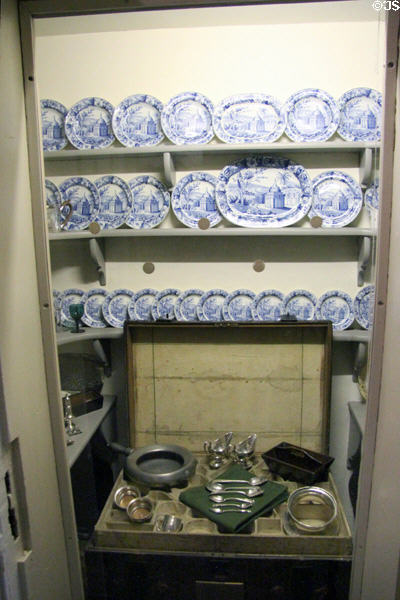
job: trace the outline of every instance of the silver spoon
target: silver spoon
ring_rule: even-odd
[[[219,506],[209,509],[213,512],[218,513],[232,512],[243,513],[251,513],[251,510],[249,509],[229,508],[223,508]]]
[[[240,488],[236,487],[231,488],[227,488],[224,484],[216,482],[211,482],[206,485],[206,488],[213,493],[218,493],[233,492],[250,497],[261,495],[263,494],[262,488],[255,486],[250,487],[245,490],[241,490]]]
[[[262,477],[254,476],[247,480],[236,480],[220,479],[214,480],[210,483],[224,483],[222,484],[230,483],[247,484],[250,486],[258,486],[263,484],[267,482],[269,478],[265,477]]]
[[[209,497],[210,500],[215,503],[224,503],[234,501],[238,501],[242,503],[245,503],[250,506],[250,505],[254,504],[254,500],[251,498],[247,498],[233,497],[231,496],[225,497],[221,494],[210,494]]]
[[[213,505],[212,508],[217,508],[234,507],[242,509],[249,509],[250,511],[251,506],[244,502],[245,503],[240,502],[242,503],[224,503],[224,504],[220,506],[218,505]]]

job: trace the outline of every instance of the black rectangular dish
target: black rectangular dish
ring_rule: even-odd
[[[309,485],[313,484],[318,481],[325,480],[328,474],[329,468],[333,462],[334,458],[285,442],[281,443],[262,454],[262,458],[271,472],[280,476],[286,480],[288,479]]]

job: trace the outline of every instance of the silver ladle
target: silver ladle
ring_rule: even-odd
[[[224,497],[223,495],[219,494],[212,494],[208,496],[210,500],[215,503],[228,503],[232,501],[236,501],[247,504],[249,506],[253,505],[255,501],[251,498],[230,497]]]
[[[219,514],[227,512],[246,513],[251,513],[250,509],[230,508],[223,508],[219,506],[218,507],[210,508],[211,511]]]
[[[251,507],[247,503],[243,502],[239,503],[226,503],[222,506],[214,505],[211,507],[212,509],[217,508],[234,507],[242,509],[249,509],[249,511]]]
[[[237,487],[228,488],[223,484],[215,481],[207,484],[206,487],[208,490],[214,493],[218,493],[233,492],[250,497],[258,496],[263,494],[262,488],[255,486],[250,487],[245,490],[242,490]]]
[[[247,484],[250,486],[259,486],[267,482],[269,478],[265,477],[262,477],[254,476],[247,480],[236,480],[220,479],[214,480],[210,483],[225,483],[223,484],[230,483]]]

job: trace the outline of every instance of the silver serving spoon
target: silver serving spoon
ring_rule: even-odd
[[[232,496],[225,497],[221,494],[210,494],[209,497],[210,500],[215,503],[225,503],[233,501],[238,501],[242,503],[245,503],[250,506],[250,505],[254,504],[254,500],[251,498],[232,497]]]
[[[207,484],[206,487],[208,490],[214,493],[218,493],[233,492],[250,497],[258,496],[263,494],[262,488],[255,486],[249,487],[242,491],[239,487],[234,487],[230,488],[221,483],[215,481]]]
[[[223,508],[219,506],[216,507],[212,508],[209,509],[213,512],[221,514],[227,512],[246,513],[251,513],[251,509],[228,508]]]
[[[214,505],[211,507],[212,509],[217,508],[234,507],[242,509],[251,509],[250,505],[244,502],[245,503],[240,502],[242,503],[224,503],[224,505],[217,505],[219,504]]]
[[[254,476],[247,480],[239,480],[217,479],[209,483],[222,483],[224,484],[229,483],[236,484],[234,483],[241,484],[247,484],[250,486],[259,486],[267,482],[269,478],[265,477],[262,477]]]

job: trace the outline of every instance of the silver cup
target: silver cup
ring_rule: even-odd
[[[183,525],[182,519],[174,515],[168,514],[164,514],[157,517],[155,525],[155,530],[160,532],[177,533],[182,529]]]

